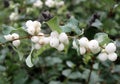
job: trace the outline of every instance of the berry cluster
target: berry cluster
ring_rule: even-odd
[[[106,46],[105,46],[104,50],[103,48],[100,54],[98,55],[98,59],[102,61],[104,61],[108,59],[111,61],[115,61],[117,58],[117,54],[115,53],[116,49],[116,47],[114,43],[110,43]]]
[[[40,50],[41,46],[45,45],[43,44],[48,44],[49,42],[49,37],[45,37],[44,35],[45,34],[40,32],[41,28],[41,23],[37,21],[32,21],[30,20],[26,22],[26,28],[27,26],[26,32],[27,30],[28,34],[32,35],[31,40],[33,42],[34,46],[34,48],[38,50],[39,48]]]
[[[8,41],[12,41],[12,44],[16,47],[18,47],[20,44],[19,35],[16,33],[12,33],[14,34],[9,34],[4,36],[4,38]]]
[[[78,40],[80,47],[80,54],[83,55],[88,51],[90,51],[94,54],[98,53],[100,51],[100,47],[98,41],[94,40],[89,41],[86,37],[81,37],[83,38],[79,39]],[[73,41],[73,48],[77,49],[78,47],[75,41]]]
[[[108,59],[111,61],[115,61],[117,58],[117,54],[115,53],[116,49],[116,47],[114,43],[110,43],[106,46],[105,47],[105,48],[100,47],[98,41],[96,40],[90,40],[90,41],[85,37],[80,38],[82,39],[77,39],[79,46],[76,44],[75,39],[73,42],[73,48],[77,49],[78,47],[80,51],[81,56],[82,55],[83,55],[88,52],[93,52],[91,53],[95,54],[99,53],[98,58],[99,60],[104,61]]]
[[[33,7],[43,8],[41,7],[43,7],[43,2],[41,0],[37,0],[33,3]]]
[[[51,32],[50,36],[48,36],[46,37],[44,33],[41,32],[41,23],[37,21],[32,21],[30,20],[26,22],[26,27],[25,31],[29,34],[30,34],[30,38],[33,45],[36,50],[40,49],[43,45],[48,44],[52,47],[57,49],[59,51],[63,51],[65,47],[65,45],[68,45],[69,44],[69,40],[67,34],[63,32],[59,34],[57,31],[55,31]],[[102,61],[104,61],[108,59],[111,61],[115,61],[117,58],[117,54],[115,53],[116,49],[116,47],[114,43],[110,43],[103,47],[100,46],[97,40],[94,39],[89,41],[86,37],[81,37],[83,38],[77,39],[78,44],[74,39],[73,44],[73,48],[78,49],[79,49],[80,54],[83,55],[87,53],[87,52],[91,52],[93,54],[98,54],[98,57],[97,58]],[[9,34],[4,36],[4,38],[8,41],[12,41],[12,44],[16,47],[18,47],[20,44],[20,39],[18,34],[16,33],[12,33],[14,34]]]
[[[15,21],[19,19],[20,16],[19,15],[17,12],[12,12],[9,17],[9,18],[11,21]]]
[[[60,35],[57,31],[53,31],[52,33],[51,31],[50,38],[50,46],[55,48],[59,51],[65,50],[64,49],[64,45],[67,45],[69,43],[68,36],[67,37],[66,33],[60,33]]]
[[[40,33],[41,27],[41,23],[37,21],[32,21],[30,20],[26,22],[26,27],[27,27],[26,31],[31,35],[38,35]]]
[[[26,12],[28,13],[34,10],[34,8],[40,8],[40,10],[43,6],[44,5],[50,8],[57,7],[58,8],[64,5],[64,1],[62,0],[45,0],[44,2],[41,0],[34,0],[32,1],[33,3],[32,2],[33,7],[31,8],[27,7],[29,8],[26,8]],[[16,4],[13,5],[14,4],[10,4],[14,6],[13,7],[15,8],[15,11],[13,12],[11,12],[10,16],[9,14],[9,19],[12,21],[16,21],[20,19],[21,17],[18,11],[19,10],[16,10],[15,6],[16,8],[19,4],[18,3]]]
[[[55,7],[59,7],[63,5],[64,5],[64,1],[51,0],[46,0],[45,3],[45,5],[49,7],[49,8],[53,7],[57,6]]]

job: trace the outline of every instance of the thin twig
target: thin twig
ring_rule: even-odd
[[[14,39],[10,41],[4,42],[6,43],[0,43],[0,46],[4,45],[9,42],[17,40],[25,39],[29,39],[33,36],[31,34],[30,36],[26,36],[18,38],[19,39]],[[47,34],[45,35],[34,35],[37,36],[49,36]]]
[[[91,75],[93,70],[94,59],[96,58],[92,57],[92,63],[90,67],[90,71],[87,82],[86,84],[89,84],[90,82]]]
[[[87,84],[89,84],[92,72],[93,68],[93,64],[92,63],[90,70],[89,76],[88,77]]]

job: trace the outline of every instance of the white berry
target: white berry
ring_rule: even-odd
[[[112,53],[116,51],[116,47],[114,43],[110,43],[105,47],[105,51],[108,53]]]
[[[65,43],[67,42],[68,38],[69,37],[65,34],[67,33],[61,33],[59,36],[59,38],[60,42]]]
[[[49,37],[44,37],[43,40],[45,44],[49,44],[51,38]]]
[[[32,36],[31,39],[32,42],[37,43],[39,41],[39,37],[37,36]]]
[[[35,33],[35,28],[31,26],[32,27],[27,28],[27,32],[31,35],[34,35]]]
[[[108,57],[107,53],[103,53],[105,52],[101,53],[100,53],[97,58],[101,61],[106,61]]]
[[[80,54],[83,55],[87,52],[86,51],[85,47],[80,47]]]
[[[25,27],[31,27],[33,23],[31,20],[28,20],[25,25],[27,26]]]
[[[116,61],[117,59],[117,54],[115,53],[111,53],[108,55],[108,59],[111,61]]]
[[[41,29],[41,23],[37,21],[32,21],[30,20],[26,22],[27,32],[32,35],[38,35]]]
[[[45,5],[49,7],[54,7],[55,5],[55,1],[53,0],[46,0]]]
[[[89,42],[87,38],[86,37],[82,37],[79,41],[79,43],[81,47],[85,47],[88,48],[88,42]]]
[[[45,43],[43,38],[45,37],[42,37],[40,38],[38,43],[41,45],[44,45]]]
[[[42,8],[43,4],[44,3],[40,0],[36,0],[33,4],[34,7]]]
[[[39,43],[35,43],[37,44],[34,44],[34,48],[37,50],[38,50],[42,47],[41,46]]]
[[[9,35],[4,35],[4,37],[7,41],[11,41],[12,39],[12,35],[8,34]]]
[[[11,43],[16,47],[18,47],[20,44],[20,40],[15,40]]]
[[[99,48],[99,44],[98,41],[94,40],[90,40],[92,41],[89,41],[88,46],[90,50],[93,50]]]
[[[100,52],[101,48],[99,47],[95,49],[91,49],[91,52],[94,54],[98,54],[96,53]]]
[[[16,33],[13,33],[12,36],[13,41],[14,39],[18,39],[19,37],[20,36]]]
[[[65,50],[64,49],[64,44],[62,43],[60,44],[59,45],[57,49],[59,51]]]
[[[52,38],[50,41],[50,46],[56,48],[59,46],[59,40],[56,38]]]
[[[58,7],[59,7],[64,5],[64,1],[59,1],[58,3],[58,1],[54,4]]]
[[[19,14],[15,12],[12,12],[9,17],[9,18],[11,21],[15,21],[19,19]]]
[[[41,23],[37,21],[35,21],[33,22],[33,26],[35,29],[35,34],[39,34],[39,33],[41,29]]]
[[[58,38],[59,36],[59,35],[57,31],[53,31],[53,33],[52,31],[50,35],[53,39],[54,37]]]

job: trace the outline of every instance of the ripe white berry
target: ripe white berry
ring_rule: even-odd
[[[32,35],[36,35],[37,34],[38,35],[41,29],[41,23],[37,21],[32,21],[30,20],[26,22],[27,30],[28,33]]]
[[[116,51],[116,47],[114,43],[110,43],[105,47],[105,51],[108,53],[112,53]]]
[[[54,3],[56,4],[55,5],[58,7],[63,6],[64,5],[64,1],[58,1]]]
[[[42,37],[40,38],[38,43],[41,45],[44,45],[45,43],[43,38],[45,37]]]
[[[12,35],[8,34],[9,35],[4,35],[4,37],[7,41],[11,41],[12,39]]]
[[[96,53],[100,52],[101,48],[99,47],[95,49],[91,49],[91,52],[94,54],[98,54]]]
[[[80,47],[80,54],[83,55],[87,52],[86,51],[85,47]]]
[[[87,38],[86,37],[82,37],[79,41],[80,46],[83,47],[88,48],[88,42],[89,42]]]
[[[9,18],[11,21],[15,21],[19,19],[19,17],[18,13],[14,12],[12,12],[9,17]]]
[[[30,35],[34,35],[35,33],[35,28],[31,26],[31,27],[28,28],[27,31]]]
[[[19,37],[20,36],[16,33],[13,33],[12,35],[12,39],[18,39]]]
[[[107,53],[102,52],[102,53],[99,54],[97,58],[101,61],[106,61],[108,57]]]
[[[59,39],[55,38],[52,38],[50,41],[50,46],[56,48],[59,46]]]
[[[108,59],[111,61],[116,61],[117,59],[117,54],[115,53],[111,53],[108,55]]]
[[[94,40],[90,40],[92,41],[89,41],[88,46],[91,51],[95,49],[99,48],[99,44],[98,41]]]
[[[37,50],[38,50],[42,47],[41,46],[39,43],[35,43],[37,44],[34,44],[34,48]]]
[[[59,51],[65,50],[64,49],[64,44],[62,43],[60,43],[57,49]]]
[[[43,40],[45,44],[49,44],[51,38],[49,37],[44,37]]]
[[[68,38],[69,37],[65,34],[67,33],[61,33],[59,36],[59,38],[60,42],[65,43],[67,42]]]
[[[39,41],[39,37],[37,36],[32,36],[31,39],[32,42],[37,43]]]
[[[25,25],[27,26],[25,27],[31,27],[33,23],[31,20],[28,20]]]
[[[38,34],[39,34],[39,33],[41,29],[41,23],[37,21],[35,21],[33,22],[33,26],[35,29],[35,33]]]
[[[40,32],[39,31],[38,35],[43,36],[44,36],[44,33]]]
[[[51,0],[46,0],[45,5],[49,7],[50,7],[50,8],[55,6],[55,1]]]
[[[40,0],[36,0],[33,4],[34,7],[42,8],[43,4],[44,3]]]
[[[78,47],[74,39],[72,44],[74,49],[77,49]]]
[[[15,40],[11,43],[16,47],[18,47],[20,44],[20,40]]]
[[[58,38],[59,36],[59,35],[57,31],[53,31],[53,33],[52,31],[50,35],[53,39],[54,37]]]

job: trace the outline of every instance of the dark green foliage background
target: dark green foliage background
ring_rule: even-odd
[[[17,50],[9,43],[3,46],[0,46],[0,84],[87,84],[88,78],[90,71],[92,63],[93,64],[93,68],[91,74],[89,84],[120,84],[120,50],[120,1],[118,0],[63,0],[65,1],[65,5],[59,8],[49,8],[45,6],[44,5],[42,9],[37,8],[33,8],[34,9],[28,13],[26,8],[30,8],[34,7],[32,5],[33,0],[0,0],[0,43],[4,43],[5,41],[3,37],[4,33],[5,34],[16,32],[20,34],[20,36],[25,36],[28,34],[22,30],[24,26],[26,21],[30,19],[33,20],[37,20],[42,22],[47,21],[52,17],[56,16],[59,21],[60,28],[69,35],[72,36],[76,36],[76,37],[80,35],[82,29],[86,30],[82,36],[86,36],[89,40],[94,38],[94,35],[99,32],[103,32],[108,34],[109,38],[115,41],[117,46],[117,51],[118,57],[117,61],[113,62],[108,61],[102,62],[96,59],[96,55],[93,63],[92,57],[90,53],[89,53],[85,56],[84,57],[78,54],[77,51],[72,48],[72,39],[70,39],[70,44],[68,50],[64,52],[59,52],[55,49],[51,48],[48,46],[43,48],[38,51],[34,51],[32,55],[33,61],[35,65],[35,66],[31,68],[27,67],[25,63],[25,59],[28,55],[30,51],[31,48],[29,39],[21,40],[21,44],[19,48]],[[20,19],[17,21],[10,21],[9,19],[9,15],[15,10],[7,3],[8,1],[8,3],[13,2],[13,4],[19,3],[19,5],[15,7],[18,9],[20,15]],[[47,24],[43,24],[42,27],[42,31],[46,33],[50,33],[51,31]],[[50,14],[46,18],[41,14],[47,10]],[[19,57],[19,56],[23,56],[23,58],[20,62]],[[57,27],[56,23],[50,23]],[[71,19],[72,15],[73,16],[75,17]],[[119,5],[116,7],[114,6]],[[44,3],[45,0],[43,0]],[[70,30],[67,29],[69,28]]]

